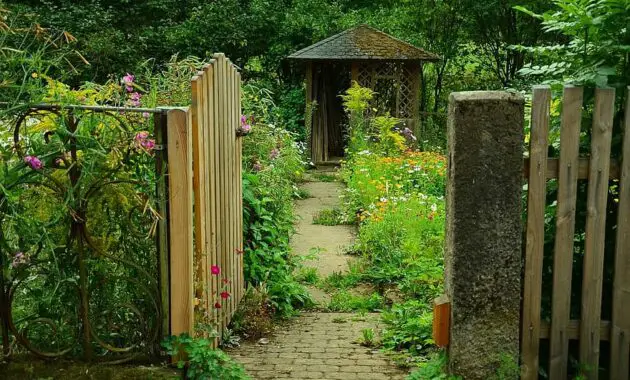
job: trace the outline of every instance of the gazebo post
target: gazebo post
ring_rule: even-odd
[[[312,89],[313,81],[313,65],[311,61],[308,61],[306,65],[306,80],[305,97],[306,101],[305,120],[305,128],[307,132],[307,145],[308,155],[315,163],[315,159],[313,156],[314,152],[313,141],[313,108],[312,101],[313,93]]]

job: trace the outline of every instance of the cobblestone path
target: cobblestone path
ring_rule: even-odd
[[[232,357],[243,364],[248,374],[255,379],[360,379],[364,380],[377,379],[404,379],[407,373],[399,369],[379,350],[362,346],[356,342],[361,336],[364,329],[371,328],[378,332],[379,315],[375,313],[367,314],[345,313],[305,312],[295,319],[279,327],[267,344],[253,343],[245,343],[239,349],[229,352]],[[354,238],[354,228],[349,226],[321,226],[312,224],[313,215],[323,209],[339,206],[339,192],[343,187],[337,182],[307,182],[303,186],[310,194],[310,198],[296,202],[296,212],[299,218],[292,244],[295,253],[306,256],[312,248],[319,248],[317,259],[305,265],[317,268],[320,277],[347,270],[347,256],[343,255],[343,247],[350,245]],[[315,299],[322,307],[328,299],[323,292],[313,287],[311,291]]]

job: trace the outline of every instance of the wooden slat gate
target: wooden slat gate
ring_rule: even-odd
[[[222,54],[216,54],[210,62],[191,79],[192,103],[190,109],[170,110],[168,116],[169,229],[170,245],[170,334],[175,335],[182,333],[195,335],[195,328],[200,325],[214,326],[220,336],[230,321],[244,293],[243,260],[242,178],[241,163],[242,141],[237,132],[240,125],[241,108],[240,99],[241,78],[237,68]]]
[[[574,86],[564,88],[560,136],[560,158],[547,158],[551,92],[548,86],[534,88],[532,102],[532,120],[529,158],[526,162],[524,172],[528,179],[527,228],[521,344],[522,364],[522,379],[539,379],[539,347],[541,339],[549,339],[549,379],[554,380],[566,380],[569,363],[569,340],[579,340],[579,364],[587,369],[588,379],[597,379],[600,360],[600,341],[610,341],[609,378],[615,380],[628,380],[630,376],[630,121],[630,98],[626,105],[622,161],[610,160],[615,100],[615,89],[597,89],[595,95],[590,158],[579,158],[580,125],[582,112],[583,90]],[[552,306],[550,323],[541,320],[545,210],[548,179],[557,179],[557,220],[553,263]],[[610,179],[619,179],[618,214],[612,301],[612,321],[601,321],[607,203]],[[579,179],[588,179],[586,232],[582,284],[572,284],[577,192]],[[571,286],[581,286],[581,320],[571,320]]]

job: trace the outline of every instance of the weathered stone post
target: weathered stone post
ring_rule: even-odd
[[[449,101],[448,130],[449,163],[447,193],[446,262],[446,291],[451,303],[451,318],[449,356],[449,370],[467,380],[484,380],[495,374],[502,359],[508,358],[518,365],[522,255],[521,214],[524,101],[521,95],[504,92],[462,92],[451,94]]]

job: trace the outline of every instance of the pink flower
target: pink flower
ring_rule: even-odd
[[[143,117],[148,119],[151,116],[149,112],[143,112],[142,115]]]
[[[133,101],[140,101],[140,100],[142,96],[141,94],[137,92],[134,92],[130,94],[130,99]]]
[[[248,124],[246,124],[241,126],[241,130],[245,133],[249,133],[251,130],[251,126]]]
[[[241,119],[241,125],[243,125],[247,124],[247,117],[245,115],[241,115],[240,121]]]
[[[133,91],[133,87],[134,79],[135,79],[134,75],[128,73],[122,78],[122,82],[125,86],[125,88],[127,92],[131,92]]]
[[[219,275],[220,273],[220,267],[216,265],[212,265],[211,268],[211,274],[214,275]]]
[[[143,141],[142,140],[141,145],[142,147],[148,150],[153,150],[155,147],[155,140],[151,139],[147,139]]]
[[[28,165],[34,170],[39,170],[43,168],[43,164],[41,160],[38,157],[29,155],[24,157],[24,162]]]
[[[256,164],[255,162],[252,168],[255,172],[258,172],[262,170],[263,168],[262,164],[261,163],[257,161]]]
[[[230,297],[230,293],[226,291],[224,291],[220,293],[221,298],[224,299],[228,299]]]
[[[142,132],[138,132],[135,137],[135,140],[140,142],[141,141],[146,140],[149,136],[149,132],[145,131],[140,131]]]

